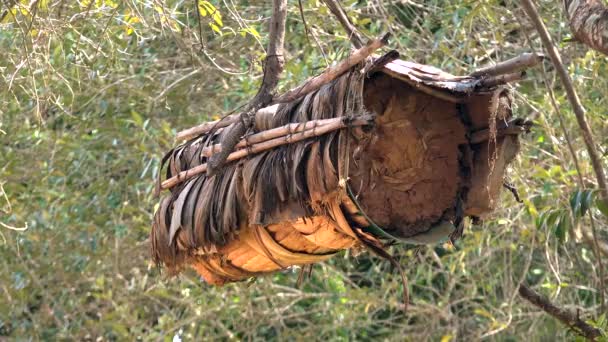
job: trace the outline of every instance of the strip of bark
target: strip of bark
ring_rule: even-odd
[[[524,284],[520,284],[519,291],[520,296],[547,313],[557,319],[565,325],[573,329],[575,332],[588,339],[594,341],[601,336],[601,332],[597,329],[591,326],[582,320],[575,314],[567,310],[559,308],[553,304],[546,298],[542,296]]]
[[[388,75],[394,78],[401,80],[415,88],[415,89],[437,98],[453,103],[465,103],[468,99],[463,96],[455,95],[447,90],[441,90],[435,87],[428,86],[421,82],[415,81],[404,75],[398,72],[394,71],[389,68],[385,68],[381,70]],[[472,86],[471,90],[472,92],[473,88]]]
[[[524,53],[518,56],[505,61],[499,62],[495,65],[483,67],[475,71],[470,74],[471,77],[494,76],[515,73],[536,65],[546,58],[544,55],[532,53]]]
[[[373,122],[373,116],[367,115],[363,115],[352,120],[350,123],[348,118],[344,117],[340,120],[317,128],[305,131],[300,134],[290,135],[284,136],[269,140],[256,144],[244,149],[238,150],[229,154],[226,161],[229,162],[243,158],[249,155],[256,154],[276,147],[301,141],[310,138],[323,135],[336,130],[345,128],[349,126],[360,126],[367,125]],[[192,178],[197,175],[204,173],[208,171],[208,163],[206,163],[182,172],[162,182],[161,189],[167,189]]]
[[[273,102],[276,103],[285,103],[290,102],[307,94],[319,89],[324,85],[332,81],[368,57],[375,51],[387,44],[390,34],[386,33],[383,37],[369,41],[366,45],[359,49],[354,51],[350,56],[338,64],[325,70],[323,73],[308,80],[303,84],[295,88],[290,90],[276,98]]]
[[[608,55],[608,8],[599,0],[564,0],[565,10],[572,30],[576,38],[591,48],[604,54]]]
[[[352,44],[356,49],[360,49],[364,45],[362,40],[361,35],[355,26],[349,20],[347,15],[344,11],[340,4],[335,0],[323,0],[327,7],[338,20],[346,32]]]

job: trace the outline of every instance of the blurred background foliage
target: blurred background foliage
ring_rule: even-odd
[[[254,284],[237,284],[218,289],[205,284],[191,272],[171,279],[150,264],[147,238],[155,202],[152,192],[161,154],[173,145],[175,132],[240,107],[254,95],[260,83],[271,3],[266,1],[215,0],[205,1],[147,0],[5,1],[0,10],[0,336],[20,340],[162,340],[265,339],[326,340],[374,339],[451,341],[485,338],[492,340],[521,340],[574,339],[573,333],[517,296],[517,285],[523,280],[561,306],[576,311],[593,324],[605,328],[601,277],[608,273],[583,232],[589,232],[591,215],[600,241],[608,241],[606,206],[594,199],[594,177],[581,137],[561,86],[549,64],[531,71],[527,80],[515,86],[516,115],[533,119],[538,126],[523,139],[521,153],[509,171],[510,181],[520,190],[523,205],[504,192],[499,210],[480,226],[467,226],[465,237],[454,247],[443,245],[417,252],[401,244],[391,249],[408,273],[412,304],[406,317],[400,310],[402,283],[388,263],[366,254],[352,256],[347,253],[315,267],[311,277],[298,289],[296,269],[257,280]],[[459,1],[451,0],[346,0],[341,2],[356,25],[370,38],[388,30],[394,34],[391,46],[401,51],[403,58],[440,67],[454,74],[466,74],[480,66],[541,48],[538,37],[517,2],[498,0]],[[289,1],[286,48],[286,68],[280,87],[285,90],[344,57],[351,47],[344,33],[320,0],[301,0],[306,30],[297,1]],[[604,160],[608,149],[608,58],[572,41],[560,1],[539,1],[541,14],[558,44],[581,97]],[[579,172],[567,146],[566,133],[578,162]]]

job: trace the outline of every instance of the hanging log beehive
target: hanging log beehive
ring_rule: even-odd
[[[163,188],[170,188],[170,193],[161,200],[151,231],[152,252],[154,260],[175,272],[190,265],[209,283],[221,285],[297,265],[306,265],[325,260],[344,249],[369,247],[376,250],[382,250],[384,239],[389,236],[413,240],[445,222],[456,228],[451,237],[458,237],[464,216],[480,217],[492,211],[496,206],[506,166],[518,152],[518,134],[527,129],[525,122],[512,119],[511,102],[508,91],[501,85],[521,78],[521,72],[512,73],[513,68],[494,68],[465,77],[456,77],[431,67],[395,59],[374,72],[363,72],[363,67],[356,67],[317,90],[291,102],[262,109],[257,113],[251,134],[243,138],[220,172],[209,178],[205,172],[208,157],[222,147],[218,145],[228,130],[222,128],[227,121],[205,125],[202,133],[169,152],[163,160],[167,167]]]

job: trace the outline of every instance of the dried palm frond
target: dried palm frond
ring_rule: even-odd
[[[225,166],[222,172],[212,177],[201,173],[171,188],[171,193],[162,200],[152,228],[152,251],[155,261],[177,270],[188,260],[195,258],[210,268],[218,250],[237,240],[249,239],[253,249],[266,256],[274,266],[263,267],[258,260],[257,270],[263,271],[280,268],[300,263],[308,263],[324,259],[336,251],[354,245],[355,236],[346,235],[331,242],[325,238],[339,225],[328,220],[327,215],[332,210],[339,214],[335,207],[338,202],[338,147],[340,139],[345,139],[346,131],[331,131],[324,134],[262,152]],[[256,130],[264,132],[291,124],[316,121],[327,123],[333,118],[358,116],[366,113],[362,103],[363,77],[357,69],[346,74],[316,91],[290,103],[280,105],[275,115],[256,118]],[[216,152],[225,130],[218,132],[213,130],[183,144],[169,152],[162,161],[167,164],[166,178],[170,179],[180,173],[205,164],[211,152]],[[300,257],[281,251],[294,242],[305,255]],[[292,222],[293,231],[289,235],[286,228],[279,233],[276,224]],[[309,220],[319,229],[299,233],[298,227],[306,227]],[[247,266],[236,273],[250,276],[256,272],[246,272]],[[294,138],[311,131],[292,132]],[[322,242],[319,246],[309,242],[311,238]],[[282,255],[289,255],[292,259],[280,261]],[[282,242],[283,246],[271,243],[275,239]],[[279,236],[270,237],[274,228]],[[334,216],[334,221],[345,220]],[[323,130],[323,126],[310,128]],[[236,147],[248,148],[242,144]]]

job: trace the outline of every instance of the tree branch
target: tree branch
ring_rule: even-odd
[[[520,296],[566,325],[571,328],[579,334],[590,340],[594,341],[601,336],[601,332],[597,329],[589,325],[578,317],[578,315],[566,310],[560,308],[551,303],[548,299],[542,296],[523,284],[520,284],[519,291]]]
[[[364,46],[363,40],[361,35],[355,26],[351,23],[343,9],[337,0],[322,0],[327,6],[332,13],[338,20],[346,32],[352,44],[355,48],[359,49]]]
[[[362,47],[354,52],[344,60],[338,64],[325,70],[323,73],[308,80],[301,85],[286,92],[275,99],[273,103],[283,103],[290,102],[298,98],[318,89],[322,86],[330,82],[338,77],[348,70],[368,57],[375,51],[388,43],[389,36],[391,35],[387,33],[382,38],[372,40]]]
[[[600,157],[593,139],[592,133],[585,116],[585,111],[575,90],[570,77],[561,59],[561,57],[550,36],[532,0],[521,0],[522,6],[534,25],[540,36],[541,40],[553,63],[564,87],[569,101],[571,105],[582,133],[583,138],[595,173],[598,185],[601,190],[603,199],[608,198],[608,193],[605,175]]]
[[[269,40],[264,70],[263,82],[257,95],[253,100],[254,105],[258,103],[263,104],[257,109],[267,106],[272,100],[273,93],[278,83],[279,77],[283,70],[285,61],[284,58],[284,51],[285,29],[287,10],[287,0],[273,0],[273,13],[269,29]]]
[[[508,60],[496,63],[495,65],[483,67],[474,71],[469,75],[472,77],[491,76],[495,76],[518,72],[519,71],[523,71],[528,68],[536,65],[542,61],[545,57],[544,55],[532,53],[524,53],[519,56],[512,58]]]
[[[249,105],[247,110],[239,115],[240,120],[228,127],[229,131],[224,136],[221,142],[222,148],[221,152],[211,156],[207,163],[208,165],[207,173],[212,177],[221,168],[241,138],[247,131],[254,121],[253,118],[259,109],[266,106],[272,102],[274,92],[284,67],[284,53],[285,25],[287,13],[287,0],[273,0],[273,12],[269,29],[269,40],[262,84],[257,94]]]
[[[593,49],[608,55],[608,9],[600,0],[564,0],[564,4],[567,16],[572,30],[576,38]]]

